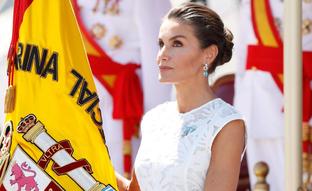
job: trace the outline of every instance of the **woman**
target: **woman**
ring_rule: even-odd
[[[147,113],[143,118],[141,126],[142,136],[141,145],[135,163],[135,167],[129,190],[151,191],[155,190],[182,191],[200,190],[219,191],[229,191],[236,190],[239,174],[241,158],[243,154],[245,145],[245,128],[241,115],[232,107],[220,99],[215,97],[208,83],[208,75],[214,71],[217,66],[226,63],[231,59],[233,45],[232,41],[233,37],[230,31],[225,28],[219,16],[213,11],[206,7],[193,3],[187,3],[172,9],[166,16],[161,26],[159,34],[159,50],[157,61],[160,70],[159,77],[160,82],[174,84],[176,91],[176,102],[167,102],[158,106]]]

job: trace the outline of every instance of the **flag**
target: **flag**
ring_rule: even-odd
[[[6,143],[1,150],[2,164],[9,164],[3,176],[3,187],[8,190],[15,190],[21,187],[38,190],[89,190],[117,190],[116,180],[101,128],[102,124],[101,112],[99,108],[99,101],[80,33],[70,0],[15,0],[12,42],[8,57],[9,63],[9,84],[13,95],[7,97],[6,103],[13,101],[15,107],[8,110],[6,121],[1,137],[2,143]],[[7,156],[5,150],[10,151]]]

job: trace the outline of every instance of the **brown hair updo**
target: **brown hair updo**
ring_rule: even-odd
[[[172,8],[169,12],[165,17],[165,19],[173,19],[184,24],[187,24],[193,27],[196,36],[199,41],[201,48],[204,49],[215,43],[218,48],[218,54],[214,61],[211,64],[208,71],[210,73],[214,72],[217,66],[221,65],[231,60],[232,55],[233,43],[233,35],[230,30],[224,27],[224,25],[219,15],[215,12],[204,5],[200,5],[196,3],[185,3],[178,7]]]

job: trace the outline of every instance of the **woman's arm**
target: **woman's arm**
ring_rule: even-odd
[[[130,184],[128,191],[140,191],[140,188],[136,177],[135,170],[133,170],[132,176]]]
[[[244,149],[245,145],[245,128],[243,120],[234,120],[225,125],[216,137],[213,143],[212,148],[211,160],[206,178],[205,185],[205,191],[236,191],[239,176],[241,160],[241,155]]]
[[[118,190],[121,191],[140,191],[140,190],[136,177],[135,172],[133,169],[132,176],[132,177],[130,181],[121,175],[119,173],[115,171],[115,174],[117,181]]]
[[[130,181],[121,175],[117,172],[115,170],[115,174],[117,181],[117,186],[119,191],[127,191],[129,189]]]

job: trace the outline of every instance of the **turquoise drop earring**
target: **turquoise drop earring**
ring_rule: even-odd
[[[203,71],[204,69],[203,74],[203,76],[206,78],[208,78],[208,74],[209,76],[208,71],[208,64],[204,64]]]

